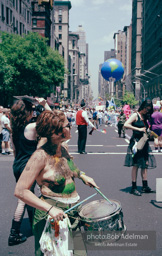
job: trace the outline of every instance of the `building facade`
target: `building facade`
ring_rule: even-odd
[[[31,21],[32,19],[32,15],[31,0],[0,0],[0,31],[6,31],[4,32],[19,34],[19,35],[28,34],[32,29],[32,25]]]
[[[142,9],[143,0],[133,0],[132,5],[132,45],[131,64],[131,79],[134,93],[137,100],[141,100],[142,96],[143,97],[141,93],[141,88],[142,84],[138,78],[138,75],[139,77],[141,73],[142,57],[142,20],[143,16]]]
[[[154,98],[158,98],[158,97],[162,99],[162,15],[162,4],[161,0],[155,0],[157,1],[152,0],[146,1],[148,0],[143,0],[143,6],[142,11],[143,15],[142,30],[142,62],[141,77],[143,85],[145,89],[145,94],[149,97]]]
[[[69,1],[65,1],[61,0],[59,1],[54,1],[54,23],[55,28],[54,32],[59,41],[59,53],[64,57],[65,63],[65,69],[68,70],[69,68],[69,11],[71,8],[71,2]],[[68,76],[65,76],[65,79],[64,84],[61,85],[61,91],[64,96],[65,100],[67,100],[70,87],[70,80]]]
[[[88,49],[88,45],[86,41],[86,34],[82,25],[79,25],[77,31],[74,33],[77,33],[79,36],[78,45],[80,53],[79,66],[79,76],[80,80],[79,89],[79,101],[83,98],[88,100],[89,98],[90,88],[90,81],[89,79],[90,77],[88,73],[88,55],[89,57]]]
[[[32,9],[32,32],[36,32],[40,34],[43,37],[47,38],[47,43],[50,47],[51,43],[51,23],[52,25],[51,16],[51,11],[53,7],[51,6],[52,2],[48,1],[38,0],[40,1],[33,0],[35,1],[31,1]]]
[[[126,68],[127,62],[126,64],[127,56],[127,52],[126,39],[126,35],[125,31],[122,31],[120,30],[116,33],[114,33],[114,46],[116,58],[117,59],[122,62],[122,63],[124,66],[124,74],[122,79],[115,83],[114,93],[115,93],[116,98],[122,98],[125,93],[125,76]]]
[[[70,72],[69,77],[70,75],[70,84],[71,86],[69,92],[69,97],[72,103],[73,102],[78,103],[79,89],[79,64],[80,54],[78,45],[79,35],[75,33],[71,32],[69,32],[69,50],[70,62],[71,64],[69,68]]]

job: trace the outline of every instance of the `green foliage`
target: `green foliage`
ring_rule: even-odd
[[[4,106],[12,103],[12,99],[13,95],[27,95],[47,97],[58,85],[64,81],[64,61],[57,51],[52,50],[46,43],[46,39],[42,37],[36,33],[31,33],[22,37],[18,35],[12,34],[2,33],[0,37],[1,42],[0,45],[0,96],[0,105]]]
[[[126,91],[124,96],[123,97],[123,103],[126,103],[130,105],[130,106],[134,106],[138,104],[139,103],[135,98],[133,93],[131,92]]]

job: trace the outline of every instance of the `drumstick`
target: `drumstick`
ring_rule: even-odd
[[[68,213],[70,211],[83,203],[96,195],[98,194],[96,193],[86,198],[72,207],[64,212],[64,213]]]
[[[101,192],[101,191],[95,187],[93,188],[106,200],[112,205],[114,204]]]
[[[96,193],[86,198],[80,202],[76,204],[72,207],[65,211],[64,213],[68,213],[70,211],[83,203],[96,195],[98,194]],[[54,222],[54,219],[52,219],[51,222]]]

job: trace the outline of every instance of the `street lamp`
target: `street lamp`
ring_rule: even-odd
[[[146,99],[146,95],[147,93],[145,88],[142,82],[140,80],[140,86],[141,84],[144,92],[144,101]],[[146,81],[146,83],[149,83],[149,81]],[[138,82],[133,82],[135,84]]]

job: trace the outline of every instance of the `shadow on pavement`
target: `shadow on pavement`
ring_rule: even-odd
[[[125,188],[119,190],[126,193],[130,193],[132,188],[132,186],[128,187]],[[141,187],[137,187],[137,190],[141,191]]]
[[[157,208],[162,209],[162,202],[158,202],[155,200],[151,200],[150,203]],[[159,205],[157,204],[161,204],[161,206]]]

